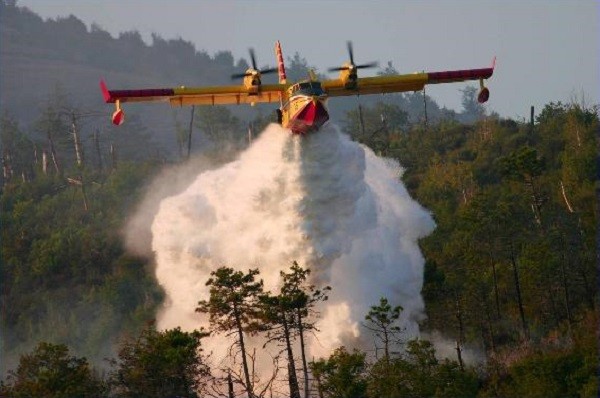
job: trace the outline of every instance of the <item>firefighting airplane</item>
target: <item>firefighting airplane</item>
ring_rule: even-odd
[[[253,51],[249,50],[252,66],[244,73],[233,75],[232,78],[243,78],[243,83],[239,85],[204,87],[186,87],[154,89],[124,90],[108,90],[104,81],[99,82],[106,103],[115,103],[116,109],[112,116],[112,124],[119,125],[124,122],[124,114],[120,104],[127,102],[167,101],[173,106],[196,105],[250,104],[279,102],[280,106],[277,110],[278,122],[285,128],[289,129],[295,134],[303,134],[317,130],[330,118],[325,104],[329,97],[375,94],[423,90],[425,85],[473,80],[480,80],[480,89],[477,100],[482,103],[489,99],[489,90],[482,81],[491,77],[495,66],[495,57],[490,68],[418,73],[358,78],[357,71],[365,68],[376,67],[377,63],[355,65],[351,41],[346,44],[350,60],[340,67],[328,69],[330,72],[340,71],[337,79],[319,81],[313,71],[309,71],[309,78],[295,83],[288,83],[280,44],[278,40],[274,47],[279,68],[258,69]],[[279,73],[279,84],[261,84],[261,75],[275,72]]]

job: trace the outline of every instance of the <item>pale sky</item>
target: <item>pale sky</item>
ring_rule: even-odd
[[[550,101],[568,102],[584,93],[588,104],[600,103],[599,40],[600,2],[592,0],[514,1],[463,0],[459,1],[356,1],[350,0],[278,1],[124,0],[18,0],[18,5],[26,6],[45,18],[74,15],[90,26],[93,22],[116,37],[120,32],[138,30],[149,44],[153,31],[165,39],[182,38],[195,44],[197,50],[205,50],[211,55],[220,50],[230,50],[236,59],[247,56],[247,47],[254,47],[260,65],[276,65],[273,52],[274,41],[281,40],[284,56],[292,56],[297,51],[322,73],[327,67],[338,66],[347,60],[345,41],[353,40],[356,63],[379,61],[382,66],[390,60],[399,72],[434,71],[487,67],[497,55],[497,70],[488,83],[491,92],[489,107],[505,117],[527,117],[531,104],[538,109]],[[466,84],[428,86],[427,92],[441,105],[460,111],[460,91]],[[361,75],[366,76],[376,71],[366,70]]]

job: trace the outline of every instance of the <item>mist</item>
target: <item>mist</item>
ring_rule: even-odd
[[[408,338],[419,334],[418,321],[424,318],[424,305],[421,295],[424,261],[416,241],[433,231],[434,223],[429,213],[410,197],[400,180],[402,169],[396,162],[378,157],[369,149],[351,140],[332,125],[302,138],[277,125],[272,124],[235,160],[217,168],[199,167],[195,171],[189,167],[176,178],[159,178],[138,211],[126,232],[129,247],[141,248],[149,238],[155,258],[156,278],[166,293],[166,301],[157,316],[157,326],[161,329],[180,327],[187,331],[209,326],[207,320],[195,311],[198,300],[209,299],[209,289],[204,285],[212,272],[222,265],[245,271],[257,267],[268,291],[277,289],[281,271],[289,269],[293,261],[311,269],[312,284],[332,286],[329,299],[321,308],[320,331],[309,341],[309,355],[316,357],[328,356],[333,349],[343,344],[360,344],[363,331],[359,326],[370,306],[378,304],[380,297],[387,297],[391,303],[404,307],[400,320]],[[226,338],[212,338],[203,347],[219,361],[226,356]],[[149,237],[139,231],[151,214],[155,214],[152,220]]]

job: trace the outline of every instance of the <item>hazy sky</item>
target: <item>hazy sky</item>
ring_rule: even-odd
[[[94,22],[115,36],[124,31],[138,30],[149,44],[153,32],[166,39],[179,38],[193,42],[198,50],[204,50],[211,54],[220,50],[230,50],[236,59],[247,56],[247,47],[254,47],[260,64],[275,66],[273,48],[275,40],[281,40],[284,56],[291,56],[297,51],[321,71],[347,60],[345,41],[353,40],[356,63],[378,61],[383,65],[389,60],[400,73],[487,67],[495,54],[498,58],[496,72],[488,83],[491,92],[490,107],[504,116],[524,117],[532,104],[538,109],[549,101],[568,101],[585,93],[588,103],[599,103],[599,36],[600,2],[592,0],[582,1],[391,1],[358,1],[346,0],[290,1],[108,0],[18,0],[18,5],[26,6],[45,18],[74,15],[90,26]],[[460,111],[460,84],[428,86],[427,92],[441,104]],[[364,76],[375,71],[365,71]]]

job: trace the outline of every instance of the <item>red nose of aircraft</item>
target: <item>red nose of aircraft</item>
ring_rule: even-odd
[[[317,129],[325,123],[329,118],[328,113],[325,107],[321,101],[317,99],[315,99],[307,103],[307,104],[297,116],[296,119],[306,125],[307,127]]]

